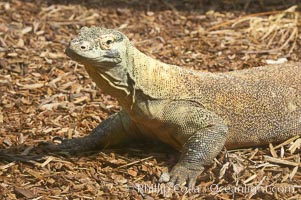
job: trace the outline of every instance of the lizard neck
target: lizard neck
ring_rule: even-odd
[[[127,79],[126,74],[122,79],[118,79],[114,77],[113,73],[105,73],[102,71],[98,71],[98,68],[94,66],[89,66],[85,65],[86,70],[91,78],[102,91],[112,96],[113,97],[118,99],[119,103],[123,106],[130,105],[132,100],[128,97],[131,96],[131,91],[129,86],[127,83]],[[119,73],[121,77],[122,75],[123,77],[123,72],[117,72],[117,74]],[[120,69],[117,65],[116,70],[120,70]]]
[[[191,70],[187,70],[174,65],[167,64],[150,57],[141,52],[133,46],[130,46],[128,53],[128,71],[130,77],[134,83],[133,88],[140,91],[143,95],[147,95],[153,99],[170,99],[168,100],[177,99],[189,98],[189,91],[184,92],[189,89],[189,87],[186,87],[185,84],[180,84],[188,81],[183,80],[188,77],[192,78],[196,75]]]

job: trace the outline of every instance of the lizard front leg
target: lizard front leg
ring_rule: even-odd
[[[193,187],[195,184],[197,176],[201,174],[204,169],[203,165],[210,165],[213,160],[219,153],[222,149],[225,143],[226,137],[226,127],[220,124],[218,125],[213,125],[198,131],[188,139],[188,140],[184,145],[180,158],[177,164],[173,168],[170,174],[171,179],[169,180],[174,184],[178,184],[182,185],[186,183],[189,187]]]
[[[46,151],[51,152],[64,151],[72,153],[76,153],[94,150],[102,149],[108,146],[116,145],[127,141],[133,137],[134,137],[136,130],[135,126],[128,116],[123,110],[119,112],[114,114],[102,122],[88,135],[84,137],[80,138],[76,138],[64,140],[63,139],[62,143],[57,145],[49,143],[40,147]]]
[[[172,122],[172,124],[177,124],[180,131],[176,137],[183,136],[187,138],[183,145],[180,158],[177,164],[172,169],[170,173],[163,173],[160,179],[161,182],[169,182],[173,184],[186,185],[190,188],[194,186],[198,175],[202,173],[205,165],[210,165],[215,157],[218,155],[224,146],[228,129],[221,118],[215,114],[203,108],[196,105],[191,105],[191,103],[185,103],[181,105],[183,103],[177,103],[178,108],[168,108],[172,113],[167,111],[168,115],[175,116],[176,113],[178,117],[172,117],[177,120]]]

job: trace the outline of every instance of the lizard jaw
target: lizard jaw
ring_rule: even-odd
[[[82,51],[78,44],[74,44],[70,43],[68,47],[67,47],[65,51],[66,55],[76,61],[85,65],[86,64],[91,65],[96,65],[96,66],[117,64],[121,62],[122,60],[118,52],[110,50],[103,51],[97,50],[91,50],[87,52]]]

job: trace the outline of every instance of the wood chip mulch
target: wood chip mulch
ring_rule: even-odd
[[[32,147],[42,142],[52,141],[57,136],[67,138],[85,136],[104,119],[119,110],[118,102],[98,89],[88,76],[83,67],[65,57],[64,50],[69,41],[75,36],[80,27],[93,25],[119,29],[129,37],[136,47],[151,56],[165,62],[204,71],[228,71],[258,66],[269,63],[281,63],[289,61],[301,61],[300,13],[296,6],[300,1],[288,1],[250,0],[246,1],[234,0],[209,1],[203,0],[185,0],[181,1],[161,0],[113,0],[65,1],[14,0],[0,2],[0,172],[0,199],[166,199],[301,199],[301,186],[300,155],[301,137],[295,137],[280,144],[242,149],[223,151],[198,179],[197,188],[170,187],[157,183],[162,172],[168,170],[176,163],[178,154],[164,145],[142,144],[79,155],[38,154],[32,151]]]

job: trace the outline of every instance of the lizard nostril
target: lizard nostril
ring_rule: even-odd
[[[90,46],[90,43],[86,41],[82,41],[79,45],[79,48],[82,50],[88,50]]]

